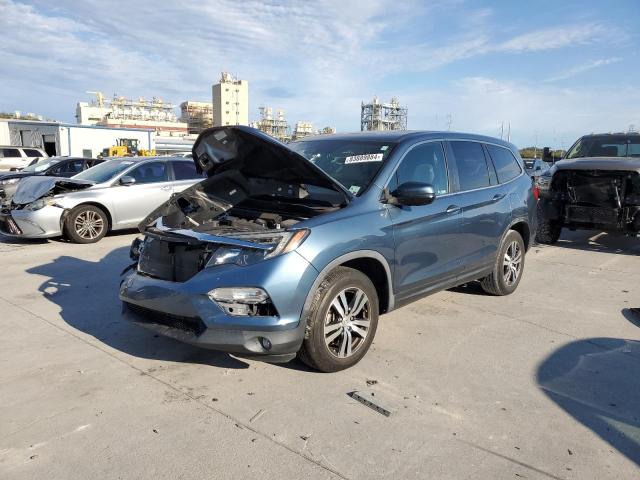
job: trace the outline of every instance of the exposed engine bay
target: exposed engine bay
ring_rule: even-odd
[[[571,228],[601,228],[605,230],[616,230],[626,233],[640,233],[640,174],[634,171],[580,170],[566,170],[558,170],[554,175],[551,185],[549,202],[545,202],[544,210],[547,218],[561,220],[563,224]]]
[[[205,267],[225,264],[248,265],[284,253],[292,240],[303,240],[308,231],[291,229],[301,221],[341,208],[343,198],[333,192],[325,189],[314,190],[312,186],[291,184],[270,179],[247,178],[235,171],[228,171],[203,181],[175,196],[150,214],[140,225],[140,231],[146,235],[139,249],[138,273],[172,281],[186,281]]]

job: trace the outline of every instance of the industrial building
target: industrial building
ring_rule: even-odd
[[[154,132],[149,129],[117,128],[94,125],[83,125],[64,123],[7,119],[0,121],[0,144],[7,145],[39,147],[44,149],[51,156],[65,156],[94,157],[98,156],[104,148],[115,145],[119,139],[137,139],[139,149],[152,150],[156,148]],[[180,150],[190,150],[190,148],[181,147]]]
[[[156,97],[151,100],[147,100],[141,97],[137,100],[114,95],[111,100],[106,101],[102,91],[86,92],[96,94],[96,99],[90,102],[78,102],[76,109],[76,117],[78,124],[88,126],[95,125],[116,128],[143,129],[149,129],[163,135],[184,135],[189,134],[187,122],[178,121],[175,111],[175,106]]]
[[[181,114],[180,121],[187,123],[188,131],[189,134],[199,134],[205,129],[213,126],[213,108],[211,103],[194,101],[186,101],[180,104]]]
[[[394,97],[389,103],[381,103],[375,95],[373,101],[369,103],[362,102],[361,109],[361,131],[407,130],[407,107],[400,105],[398,99]]]
[[[260,116],[259,120],[251,123],[251,126],[283,142],[287,142],[291,140],[291,130],[286,120],[284,110],[279,109],[274,112],[272,107],[264,106],[259,108]]]
[[[295,125],[293,132],[292,139],[293,140],[299,139],[307,136],[314,135],[320,133],[316,130],[314,130],[312,123],[305,121],[298,121]]]
[[[239,80],[229,73],[223,71],[219,83],[212,86],[213,114],[213,124],[216,126],[239,125],[249,125],[248,112],[248,105],[249,99],[248,88],[248,81],[244,80]]]

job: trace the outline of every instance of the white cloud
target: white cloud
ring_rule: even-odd
[[[600,59],[587,62],[576,66],[566,70],[554,76],[547,79],[549,82],[553,81],[564,80],[569,78],[574,77],[580,74],[599,67],[608,65],[620,62],[623,59],[619,57],[612,57],[610,58]]]
[[[379,0],[362,1],[324,0],[286,4],[277,2],[217,0],[185,0],[179,3],[129,0],[100,1],[36,0],[29,6],[10,0],[0,0],[0,76],[4,82],[0,94],[0,109],[33,111],[71,121],[76,101],[86,99],[86,89],[132,96],[159,95],[175,103],[188,99],[209,100],[211,84],[217,81],[220,70],[230,71],[250,81],[250,117],[255,118],[261,103],[286,109],[290,124],[302,119],[312,121],[318,126],[333,125],[344,131],[358,129],[360,102],[376,93],[382,97],[397,95],[409,106],[411,128],[424,127],[427,112],[455,112],[454,125],[465,125],[468,130],[493,128],[499,119],[520,118],[509,110],[528,101],[516,95],[521,87],[528,91],[528,97],[541,98],[525,87],[475,76],[449,84],[437,92],[418,92],[400,83],[390,86],[387,77],[435,71],[445,66],[488,55],[511,59],[519,54],[595,44],[607,38],[606,26],[595,22],[526,31],[506,39],[496,37],[494,12],[487,8],[472,8],[462,0],[442,0],[435,2]],[[466,111],[461,97],[474,104],[478,99],[464,94],[466,89],[501,105],[501,110]],[[442,33],[441,20],[453,21],[455,28]],[[513,105],[501,101],[511,97]]]

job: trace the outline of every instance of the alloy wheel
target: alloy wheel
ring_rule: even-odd
[[[92,240],[100,236],[104,228],[104,222],[100,215],[96,212],[91,210],[87,210],[80,213],[75,219],[74,224],[74,228],[77,235],[85,239]]]
[[[511,287],[518,280],[522,266],[522,249],[518,241],[514,241],[509,244],[503,260],[503,278],[506,285]]]
[[[355,354],[364,344],[370,329],[371,321],[371,309],[369,299],[362,289],[355,287],[351,287],[343,290],[336,295],[332,301],[325,318],[324,327],[325,344],[332,355],[339,358],[346,358]]]

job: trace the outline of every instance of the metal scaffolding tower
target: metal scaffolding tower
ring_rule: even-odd
[[[373,101],[369,103],[362,102],[361,109],[361,131],[407,130],[407,107],[400,105],[397,98],[393,97],[390,103],[381,103],[378,98],[374,96]]]

